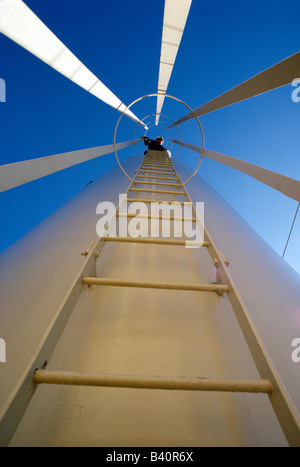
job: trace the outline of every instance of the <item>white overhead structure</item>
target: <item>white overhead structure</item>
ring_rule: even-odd
[[[203,156],[235,169],[246,174],[267,185],[287,196],[299,202],[300,202],[300,181],[266,169],[236,158],[205,149]],[[172,141],[182,146],[193,150],[198,153],[202,154],[203,148],[193,145],[175,140]]]
[[[16,187],[38,179],[76,165],[111,153],[114,151],[114,144],[73,151],[19,162],[0,166],[0,193]],[[116,149],[120,150],[134,144],[133,140],[116,144]]]
[[[189,120],[195,118],[195,114],[199,116],[209,113],[266,92],[285,85],[292,83],[295,78],[299,75],[300,63],[300,52],[297,53],[289,57],[260,73],[249,79],[237,86],[206,103],[197,108],[192,112],[185,115],[174,123],[169,126],[169,128]]]
[[[166,92],[173,68],[178,50],[189,12],[192,0],[165,0],[165,4],[162,39],[158,85],[158,93],[162,95],[157,96],[156,126],[158,123]]]
[[[125,168],[136,173],[130,184],[117,167],[106,173],[2,254],[0,263],[1,339],[6,343],[7,363],[1,367],[0,414],[0,446],[158,446],[163,444],[175,446],[300,446],[300,406],[299,373],[293,357],[295,330],[299,328],[300,278],[199,175],[189,180],[189,193],[181,178],[189,175],[190,169],[182,163],[172,161],[161,151],[149,151],[142,161],[136,157],[126,161]],[[222,154],[206,151],[206,156],[249,174],[282,192],[290,183],[277,174]],[[24,168],[29,167],[30,176],[51,173],[51,162],[59,161],[59,169],[99,156],[102,147],[62,155],[38,160],[24,162]],[[0,0],[0,6],[25,5],[18,0]],[[205,205],[205,225],[197,209],[198,202]],[[168,234],[156,220],[173,225]],[[153,204],[162,206],[157,217],[152,211]],[[180,143],[202,154],[201,147]],[[297,181],[291,192],[297,192]],[[182,228],[178,235],[179,222]]]
[[[5,35],[40,59],[60,73],[93,95],[112,107],[121,112],[125,112],[127,116],[136,122],[141,122],[129,109],[125,111],[126,107],[118,97],[114,94],[75,56],[21,0],[0,0],[0,31]]]

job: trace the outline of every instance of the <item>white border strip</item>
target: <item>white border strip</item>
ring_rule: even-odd
[[[106,155],[114,152],[114,145],[109,145],[75,151],[34,159],[0,166],[0,193],[16,187],[68,168],[104,155]],[[134,144],[133,140],[116,144],[119,150]]]
[[[124,113],[133,120],[140,123],[140,120],[122,103],[120,99],[116,96],[83,64],[21,0],[0,0],[0,31],[5,35],[76,84],[117,110]]]
[[[188,120],[195,118],[195,115],[200,116],[220,109],[242,101],[285,85],[292,83],[295,78],[299,77],[300,63],[300,51],[289,57],[249,79],[237,86],[195,109],[194,113],[190,112],[178,120],[173,124],[168,127],[171,128],[176,124],[178,125]]]
[[[300,181],[288,177],[269,170],[241,160],[236,158],[205,149],[203,156],[235,169],[248,175],[263,183],[268,186],[297,201],[300,202]],[[176,140],[172,140],[176,143],[193,150],[201,154],[202,152],[202,148],[186,143],[180,142]]]
[[[159,117],[160,116],[168,85],[182,37],[189,12],[192,0],[165,0],[165,4],[163,26],[160,62],[158,86],[158,91],[159,95],[157,96],[156,125],[158,125]]]

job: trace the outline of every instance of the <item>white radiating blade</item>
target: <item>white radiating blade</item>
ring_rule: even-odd
[[[75,83],[101,100],[112,107],[122,112],[126,109],[125,105],[59,40],[33,12],[20,0],[0,0],[0,31],[5,35]],[[125,113],[128,117],[137,122],[141,122],[128,108]]]
[[[190,8],[192,0],[165,0],[165,4],[163,26],[161,50],[159,74],[158,87],[158,94],[161,94],[157,97],[156,124],[158,124],[159,118],[163,104],[168,85],[171,75],[182,36]]]
[[[0,193],[16,187],[65,169],[110,153],[114,152],[114,144],[85,149],[39,158],[0,166]],[[116,144],[116,150],[120,150],[133,144],[133,140]]]
[[[300,71],[300,52],[298,52],[291,56],[269,68],[219,96],[197,108],[194,111],[197,116],[200,116],[258,95],[274,89],[291,83],[295,78],[299,77]],[[169,128],[191,119],[195,118],[194,112],[190,112],[178,120],[173,124],[169,126]]]
[[[210,159],[221,163],[244,173],[269,186],[287,196],[299,202],[300,202],[300,181],[263,168],[236,158],[205,149],[204,152],[204,156]],[[202,154],[202,148],[193,145],[174,140],[173,141],[182,146],[193,150],[201,154]]]

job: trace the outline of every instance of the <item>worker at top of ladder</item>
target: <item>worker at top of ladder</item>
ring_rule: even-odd
[[[147,148],[150,150],[161,151],[165,151],[170,159],[171,155],[171,154],[169,150],[168,150],[164,147],[162,145],[164,141],[163,137],[160,136],[158,137],[154,140],[150,139],[146,136],[142,136],[145,145],[149,147]],[[148,153],[147,152],[146,150],[144,154]]]

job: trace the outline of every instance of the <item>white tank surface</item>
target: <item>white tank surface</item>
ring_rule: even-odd
[[[256,368],[227,294],[219,294],[214,291],[184,290],[183,285],[207,284],[216,286],[216,268],[207,248],[187,248],[173,244],[103,241],[90,275],[100,279],[127,281],[127,286],[99,285],[86,281],[74,303],[66,324],[61,324],[61,333],[53,352],[37,366],[42,371],[71,373],[78,375],[97,375],[103,379],[116,374],[116,381],[125,378],[129,387],[103,387],[42,384],[38,385],[14,435],[10,437],[2,430],[2,445],[20,446],[285,446],[289,444],[275,414],[268,394],[258,394],[191,390],[196,385],[206,381],[259,380],[260,376]],[[96,226],[99,217],[96,213],[97,203],[110,201],[118,205],[120,193],[125,193],[129,182],[119,169],[114,169],[93,183],[3,254],[1,264],[1,337],[6,341],[6,363],[1,365],[1,414],[5,410],[8,399],[28,366],[83,264],[89,257],[97,241]],[[230,262],[228,268],[251,318],[291,397],[294,413],[300,408],[299,389],[299,367],[291,359],[291,342],[297,336],[300,308],[300,279],[200,176],[195,176],[186,187],[193,201],[205,202],[205,226],[217,248]],[[176,199],[178,195],[131,191],[138,199]],[[159,389],[134,387],[136,377],[155,386],[163,379],[165,384]],[[133,158],[123,166],[132,173],[141,163],[141,158]],[[154,185],[141,185],[145,190],[156,189],[161,179],[152,180]],[[181,285],[173,289],[153,286],[154,283]],[[11,417],[7,416],[7,433],[13,433]],[[190,169],[178,163],[183,178]],[[177,389],[182,381],[186,390]]]

